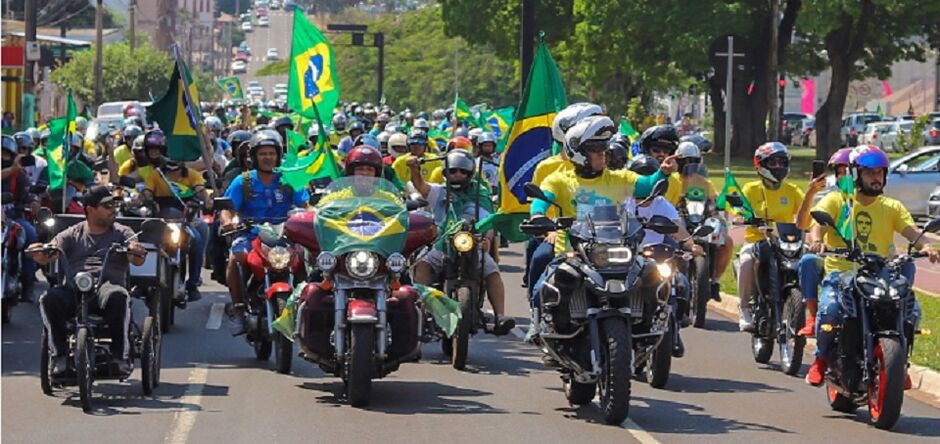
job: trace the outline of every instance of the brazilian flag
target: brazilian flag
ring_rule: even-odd
[[[335,58],[332,48],[324,35],[305,18],[299,7],[294,12],[290,65],[288,79],[288,107],[302,116],[322,122],[322,118],[330,119],[340,96],[340,83],[335,66]]]
[[[753,208],[751,204],[744,195],[738,183],[732,173],[730,169],[726,169],[724,186],[717,199],[716,204],[718,209],[727,209],[728,203],[725,196],[732,195],[737,195],[742,199],[743,203],[740,208],[732,208],[730,211],[747,219],[752,218],[754,214]]]
[[[156,122],[163,131],[167,140],[168,152],[170,159],[185,161],[193,161],[202,157],[202,151],[197,131],[198,126],[201,122],[202,114],[199,108],[199,99],[198,92],[188,69],[183,62],[178,61],[173,70],[166,93],[147,108],[149,120]],[[187,96],[184,92],[184,75],[189,85],[189,97],[193,103],[187,102]]]
[[[234,76],[223,78],[218,80],[219,86],[228,94],[231,99],[244,99],[244,94],[240,82],[239,77]]]
[[[346,188],[326,195],[317,207],[315,230],[322,250],[332,252],[337,256],[351,251],[364,250],[374,252],[386,257],[395,252],[399,252],[404,247],[409,224],[408,212],[404,206],[397,198],[397,189],[382,190],[377,183],[374,192],[364,196],[357,195],[355,188]]]
[[[498,141],[497,146],[497,152],[503,152],[509,135],[509,131],[513,123],[514,119],[515,107],[510,106],[501,108],[485,113],[483,119],[483,123],[489,132],[494,133]]]

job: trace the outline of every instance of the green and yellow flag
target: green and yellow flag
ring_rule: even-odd
[[[637,137],[638,133],[629,121],[625,118],[621,118],[619,126],[619,133],[623,135],[628,137],[631,142]]]
[[[324,35],[305,18],[299,7],[294,10],[293,31],[288,88],[288,107],[302,116],[312,119],[321,120],[320,115],[329,118],[332,114],[340,95],[340,83],[334,63],[335,59],[332,48]]]
[[[459,94],[455,94],[454,111],[454,118],[459,121],[463,121],[475,127],[479,127],[481,126],[468,105],[468,104],[461,99]]]
[[[509,135],[509,131],[512,126],[514,119],[515,107],[509,106],[490,111],[485,114],[483,118],[483,123],[485,128],[496,135],[498,141],[497,146],[497,152],[502,152],[505,148],[506,143]]]
[[[837,219],[835,228],[843,238],[850,241],[854,241],[853,216],[853,212],[855,201],[854,195],[855,189],[853,178],[849,175],[845,175],[837,181],[839,190],[843,198],[843,202],[838,219]]]
[[[733,207],[727,210],[746,219],[752,218],[754,214],[753,207],[744,195],[738,183],[734,177],[730,169],[725,172],[725,181],[724,186],[717,199],[716,204],[718,209],[727,209],[729,205],[725,198],[729,195],[736,195],[740,197],[743,203],[741,207]]]
[[[76,130],[75,120],[77,116],[77,108],[73,98],[71,89],[68,90],[66,116],[50,120],[48,126],[50,133],[48,145],[45,150],[50,190],[61,190],[63,185],[69,178],[81,182],[88,182],[94,179],[94,175],[89,166],[79,160],[67,159],[69,151],[70,141]]]
[[[328,177],[333,179],[342,176],[342,171],[331,148],[322,146],[313,147],[308,155],[302,157],[298,156],[298,145],[289,143],[288,151],[279,170],[281,174],[281,183],[291,186],[296,191],[301,190],[314,180]]]
[[[244,94],[240,82],[239,78],[235,76],[223,78],[218,80],[219,86],[228,94],[231,99],[244,99]]]
[[[177,62],[170,80],[166,93],[147,108],[149,120],[157,123],[167,138],[168,154],[171,159],[183,161],[192,161],[201,158],[202,152],[197,131],[198,126],[203,118],[199,107],[199,95],[188,68],[181,62]],[[192,103],[187,102],[186,94],[184,94],[183,75],[189,85],[189,93]]]

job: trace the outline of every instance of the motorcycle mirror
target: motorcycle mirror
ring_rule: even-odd
[[[553,203],[536,184],[530,182],[524,185],[524,190],[527,196],[534,198],[543,200],[550,203]]]
[[[409,211],[413,211],[426,206],[430,203],[426,199],[422,198],[417,199],[410,199],[406,201],[406,209]]]
[[[928,222],[924,228],[924,232],[935,233],[939,231],[940,231],[940,217],[937,217]]]
[[[53,218],[53,212],[47,207],[40,207],[37,213],[37,218],[40,222],[44,222],[46,220]]]
[[[812,211],[811,215],[816,222],[820,225],[826,227],[835,227],[836,223],[832,218],[831,215],[823,211]]]
[[[694,230],[693,235],[694,236],[696,237],[707,236],[713,233],[715,229],[711,226],[706,225],[702,225],[700,226]]]
[[[667,217],[660,215],[653,215],[644,225],[644,227],[660,234],[675,234],[678,230],[678,225]]]
[[[556,222],[562,228],[568,229],[572,226],[575,220],[575,218],[571,217],[559,217]]]
[[[129,188],[135,188],[136,186],[136,181],[132,178],[128,176],[121,176],[119,180],[119,184],[122,186]]]
[[[233,206],[231,198],[225,197],[217,197],[213,199],[213,208],[220,210],[232,210]]]

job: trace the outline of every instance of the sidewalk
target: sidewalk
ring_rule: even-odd
[[[911,364],[909,372],[913,385],[913,390],[916,390],[933,398],[935,402],[940,402],[940,373],[926,367]],[[721,293],[721,302],[709,301],[709,307],[721,312],[721,314],[737,321],[738,315],[739,297],[725,293]],[[815,339],[808,338],[806,347],[804,353],[810,356],[815,351],[816,343]]]

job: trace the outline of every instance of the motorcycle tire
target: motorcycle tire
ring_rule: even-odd
[[[350,356],[347,366],[347,372],[346,387],[348,399],[352,407],[364,407],[368,405],[370,400],[371,385],[374,363],[375,332],[373,324],[352,324],[350,347]]]
[[[646,368],[646,379],[651,387],[659,389],[664,388],[669,378],[671,367],[672,354],[674,343],[674,337],[671,330],[676,327],[676,323],[670,320],[670,331],[665,332],[662,339],[653,351],[649,356],[649,361]]]
[[[826,388],[826,392],[827,400],[832,410],[843,413],[851,414],[857,410],[858,406],[853,400],[843,395],[834,387],[832,387],[827,381]]]
[[[451,358],[453,353],[453,342],[452,338],[442,338],[440,342],[441,344],[441,348],[442,352],[446,357]]]
[[[48,332],[44,325],[41,330],[40,347],[41,351],[40,362],[40,384],[43,394],[48,395],[52,395],[52,385],[50,368],[50,363],[52,360],[51,351],[48,342]]]
[[[755,362],[762,364],[768,363],[773,353],[774,340],[753,335],[752,334],[751,340],[752,344],[751,349]]]
[[[276,372],[283,374],[289,374],[291,370],[293,350],[293,342],[281,333],[276,331],[274,335],[275,350],[275,356]],[[281,313],[285,307],[287,302],[285,298],[279,297],[277,300],[277,309],[276,313]]]
[[[263,333],[259,332],[259,337],[255,338],[253,342],[253,347],[256,359],[260,361],[267,361],[270,357],[273,347],[273,343],[271,338],[265,337]],[[262,317],[259,321],[259,325],[267,326],[267,321]]]
[[[881,337],[875,345],[874,358],[876,365],[873,372],[873,377],[868,390],[868,404],[871,421],[876,428],[883,430],[891,429],[899,418],[904,396],[904,385],[907,363],[907,355],[898,337]]]
[[[158,326],[155,319],[150,316],[144,318],[143,327],[143,331],[141,337],[141,352],[140,357],[142,389],[144,396],[151,396],[155,387],[159,384],[158,380],[159,376],[159,337]]]
[[[620,318],[608,318],[602,320],[601,328],[603,335],[603,341],[601,349],[602,369],[597,385],[600,393],[600,406],[607,424],[620,424],[628,417],[631,392],[630,383],[632,351],[632,339],[630,330],[626,323]]]
[[[693,276],[694,282],[690,287],[695,291],[691,298],[691,302],[692,306],[690,312],[693,327],[698,328],[704,328],[705,326],[708,301],[711,299],[711,282],[710,280],[711,272],[707,258],[703,257],[697,257],[693,259],[695,268],[695,272]]]
[[[571,405],[581,406],[591,403],[595,397],[597,385],[596,383],[580,383],[571,379],[565,379],[563,382],[564,391],[566,398]]]
[[[172,295],[174,290],[171,288],[162,288],[160,291],[160,296],[159,309],[160,307],[159,324],[162,334],[170,333],[171,319],[173,308],[173,300]],[[170,281],[172,286],[173,279],[171,279]]]
[[[0,304],[0,320],[4,324],[10,323],[11,317],[12,305],[12,301],[3,300]]]
[[[462,316],[459,322],[452,338],[452,345],[451,362],[454,369],[461,370],[465,370],[469,347],[469,339],[474,312],[476,309],[476,305],[473,300],[473,293],[471,289],[467,287],[461,287],[456,290],[456,298],[459,304]]]
[[[797,288],[792,288],[784,303],[782,315],[783,324],[782,341],[779,345],[779,350],[781,362],[781,369],[786,375],[795,376],[801,368],[803,360],[803,351],[805,346],[806,338],[796,333],[805,324],[805,309],[801,293]]]
[[[92,403],[93,383],[95,368],[94,344],[93,339],[89,337],[89,331],[87,327],[78,328],[76,339],[75,362],[76,373],[82,409],[86,413],[92,411]]]

